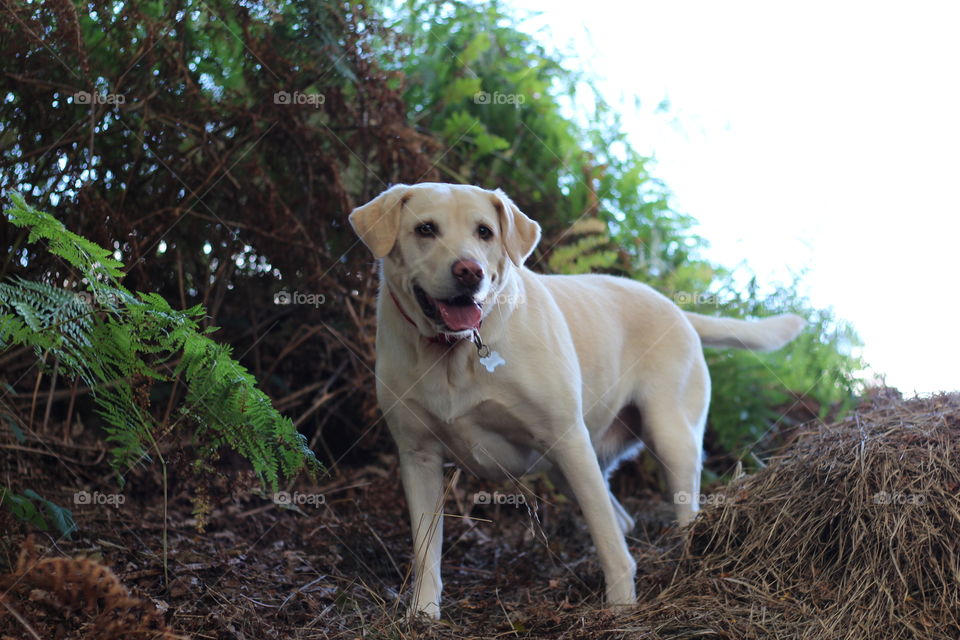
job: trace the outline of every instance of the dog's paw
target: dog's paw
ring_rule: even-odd
[[[636,599],[635,590],[631,589],[622,593],[612,593],[608,592],[606,599],[606,605],[609,607],[627,607],[636,605],[637,600]]]
[[[605,599],[606,605],[611,607],[626,606],[631,606],[636,604],[636,590],[635,586],[636,566],[636,562],[628,556],[627,563],[621,570],[608,575],[608,580],[606,586]]]

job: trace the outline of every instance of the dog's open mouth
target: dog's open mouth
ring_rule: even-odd
[[[414,285],[414,294],[423,312],[428,318],[441,323],[447,329],[451,331],[465,331],[479,329],[482,313],[482,308],[471,296],[463,295],[444,300],[435,299],[429,296],[421,287]]]

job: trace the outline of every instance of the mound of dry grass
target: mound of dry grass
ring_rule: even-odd
[[[803,434],[787,454],[776,459],[763,471],[730,484],[692,525],[671,583],[630,618],[643,630],[661,637],[683,637],[844,639],[960,638],[960,393],[903,401],[895,394],[887,394],[838,424],[817,427]]]

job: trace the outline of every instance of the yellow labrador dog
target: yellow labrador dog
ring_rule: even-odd
[[[624,540],[634,522],[609,490],[607,478],[619,461],[638,450],[642,438],[662,464],[681,525],[691,521],[698,507],[702,441],[711,388],[701,346],[773,350],[792,340],[805,324],[799,316],[783,315],[754,322],[713,318],[681,311],[673,302],[640,282],[604,275],[544,276],[523,267],[540,238],[540,226],[521,212],[505,193],[472,186],[428,183],[394,186],[350,214],[351,225],[375,257],[382,260],[378,315],[376,376],[378,402],[399,450],[400,471],[412,522],[414,545],[414,593],[411,611],[440,617],[443,466],[445,458],[483,478],[497,480],[544,471],[581,507],[604,570],[607,604],[627,605],[635,603],[635,565]]]

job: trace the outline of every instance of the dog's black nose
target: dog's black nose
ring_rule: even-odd
[[[458,260],[451,267],[452,274],[455,280],[461,285],[470,289],[475,289],[484,277],[483,267],[478,262],[471,260]]]

